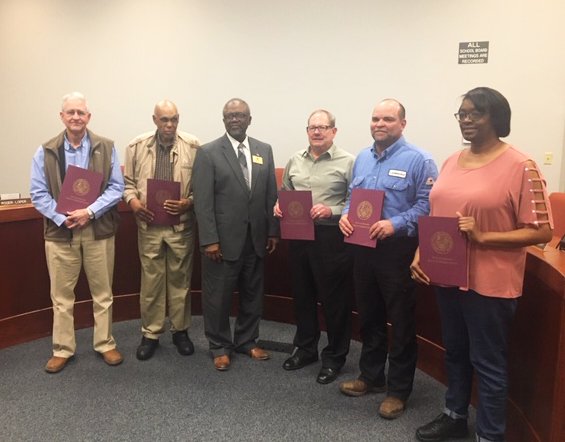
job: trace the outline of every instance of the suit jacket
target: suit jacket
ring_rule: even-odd
[[[238,159],[228,137],[225,135],[199,148],[196,156],[193,171],[193,184],[194,206],[198,225],[200,245],[204,246],[219,242],[224,259],[235,261],[240,257],[245,244],[247,232],[249,227],[256,255],[265,257],[267,238],[279,235],[278,222],[273,215],[273,207],[277,198],[277,192],[272,149],[270,145],[249,137],[249,146],[252,158],[251,167],[252,181],[250,190],[246,185]]]

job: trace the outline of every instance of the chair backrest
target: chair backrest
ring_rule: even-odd
[[[554,247],[558,244],[559,240],[565,235],[565,193],[561,192],[554,192],[549,195],[549,198],[554,222],[554,226],[553,237],[548,246]]]
[[[276,167],[275,172],[277,183],[277,188],[280,189],[282,184],[282,179],[284,171],[284,168],[277,168]]]

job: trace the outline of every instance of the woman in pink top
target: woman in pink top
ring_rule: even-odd
[[[436,287],[438,305],[440,312],[448,382],[444,412],[434,420],[418,429],[415,436],[422,441],[436,441],[467,436],[467,415],[471,392],[473,372],[477,374],[479,398],[477,410],[476,431],[478,441],[504,441],[507,392],[507,340],[508,328],[516,307],[517,299],[521,294],[526,255],[526,246],[550,241],[552,234],[552,224],[545,184],[535,163],[527,156],[499,139],[510,134],[510,107],[507,100],[497,91],[486,87],[478,87],[464,95],[459,110],[455,115],[464,138],[470,142],[470,147],[456,153],[446,160],[430,194],[431,216],[455,216],[459,218],[459,229],[466,234],[469,241],[469,287]],[[411,267],[412,278],[423,284],[430,284],[429,279],[419,266],[419,253],[417,252]]]

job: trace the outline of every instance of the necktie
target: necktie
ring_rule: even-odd
[[[247,187],[249,188],[249,172],[246,159],[244,152],[245,145],[241,144],[238,147],[238,158]]]

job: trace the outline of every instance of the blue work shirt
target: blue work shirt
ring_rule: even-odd
[[[44,216],[50,219],[56,224],[60,226],[65,222],[66,216],[55,211],[57,202],[50,193],[45,175],[44,164],[44,149],[41,145],[37,150],[33,158],[31,172],[31,180],[30,195],[35,208]],[[124,189],[124,182],[115,147],[112,148],[112,168],[111,175],[106,188],[102,194],[88,207],[94,214],[96,219],[100,217],[120,201],[122,197]],[[75,149],[70,144],[65,133],[64,142],[64,147],[66,168],[71,165],[87,169],[89,164],[91,143],[87,133],[83,138],[79,147]]]
[[[413,237],[417,236],[417,223],[419,216],[429,215],[429,193],[438,175],[437,167],[430,154],[408,143],[402,136],[379,156],[374,145],[363,150],[357,157],[353,167],[353,175],[348,198],[342,213],[348,213],[350,204],[351,190],[355,188],[383,190],[385,194],[381,219],[389,219],[394,227],[394,237],[405,236]]]

